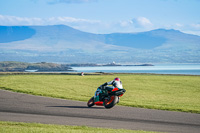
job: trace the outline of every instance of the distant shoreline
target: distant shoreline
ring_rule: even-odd
[[[155,66],[152,64],[145,64],[131,65],[123,65],[116,63],[101,64],[97,64],[88,63],[84,64],[66,64],[67,66],[72,67],[95,67],[108,66]]]
[[[6,75],[80,75],[81,77],[81,72],[0,72],[0,75],[3,75],[1,76]],[[184,74],[166,74],[150,73],[125,73],[121,72],[123,73],[117,72],[112,73],[110,72],[84,72],[84,75],[111,75],[120,74],[135,75],[158,75],[163,76],[161,75],[177,76],[200,76],[200,75]]]
[[[0,62],[0,72],[54,72],[73,71],[77,71],[75,70],[74,70],[70,67],[91,67],[108,66],[153,66],[152,64],[148,64],[132,65],[124,65],[118,64],[114,62],[106,64],[101,64],[87,63],[83,64],[79,63],[75,64],[64,64],[50,63],[46,62],[32,63],[21,62],[7,61],[3,61],[5,62]]]

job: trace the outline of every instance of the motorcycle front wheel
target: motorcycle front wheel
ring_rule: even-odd
[[[107,98],[104,99],[104,107],[108,109],[113,107],[117,102],[118,100],[118,96],[113,96],[115,95],[111,96]]]
[[[90,107],[94,106],[94,97],[93,97],[88,101],[87,106]]]

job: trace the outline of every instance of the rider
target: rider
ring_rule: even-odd
[[[102,90],[103,88],[104,90],[104,87],[108,85],[112,85],[116,88],[123,89],[122,83],[118,77],[115,78],[115,79],[109,82],[107,82],[100,86]]]
[[[105,94],[104,93],[104,89],[105,90],[107,85],[111,85],[115,88],[112,89],[116,88],[123,89],[122,83],[118,77],[115,78],[115,79],[109,82],[107,82],[103,84],[99,87],[98,88],[96,92],[95,93],[95,97],[99,95],[99,97],[101,98],[100,94],[101,95]]]

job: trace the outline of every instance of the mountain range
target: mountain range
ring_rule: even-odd
[[[158,29],[144,32],[132,33],[121,33],[101,34],[97,34],[85,32],[81,31],[65,25],[51,25],[49,26],[0,26],[0,61],[11,61],[34,62],[47,62],[82,63],[108,63],[114,61],[118,63],[200,63],[200,36],[189,34],[184,33],[177,30],[172,29],[168,30],[164,29]]]

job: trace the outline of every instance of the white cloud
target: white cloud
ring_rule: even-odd
[[[144,17],[140,17],[132,19],[132,23],[137,27],[141,27],[148,28],[153,26],[153,25],[150,20]]]
[[[117,31],[119,32],[137,32],[151,30],[155,28],[152,22],[148,19],[144,17],[136,17],[138,18],[134,18],[131,20],[127,20],[123,21],[115,22],[113,29],[119,30]]]
[[[95,23],[99,23],[101,22],[97,20],[93,20],[81,19],[69,17],[53,17],[46,19],[47,22],[56,23],[90,23],[91,24]]]
[[[132,25],[134,23],[130,20],[128,21],[121,21],[119,22],[120,26],[125,27]]]
[[[186,24],[177,23],[165,25],[163,24],[157,25],[153,24],[150,20],[144,17],[141,17],[135,18],[131,20],[122,21],[110,22],[103,22],[99,20],[91,20],[78,18],[68,17],[57,17],[43,18],[39,18],[35,17],[35,18],[22,17],[10,16],[0,15],[0,25],[9,26],[14,26],[19,25],[24,26],[29,25],[61,25],[59,24],[67,25],[80,30],[93,33],[99,33],[106,34],[104,33],[124,32],[141,32],[160,28],[173,29],[179,30],[186,33],[190,33],[198,35],[200,35],[200,23]]]
[[[0,25],[7,25],[5,26],[14,25],[48,25],[65,24],[95,24],[100,23],[100,21],[96,20],[79,19],[70,17],[59,17],[43,18],[32,18],[22,17],[10,16],[6,16],[0,15]]]
[[[32,18],[22,17],[10,16],[6,16],[0,15],[0,25],[7,25],[5,26],[14,25],[41,25],[45,22],[40,18]]]
[[[182,31],[186,33],[197,35],[199,35],[200,37],[200,23],[193,23],[188,25],[184,27],[183,27]]]
[[[191,27],[197,30],[200,30],[200,23],[196,24],[191,24]]]
[[[183,27],[185,25],[178,23],[176,23],[175,26],[179,27]]]
[[[100,33],[107,28],[108,28],[108,25],[98,20],[92,20],[84,19],[69,17],[59,17],[41,18],[30,18],[24,17],[8,16],[0,15],[0,25],[9,26],[23,26],[40,25],[61,25],[59,24],[67,25],[80,30],[88,32],[96,33]]]

